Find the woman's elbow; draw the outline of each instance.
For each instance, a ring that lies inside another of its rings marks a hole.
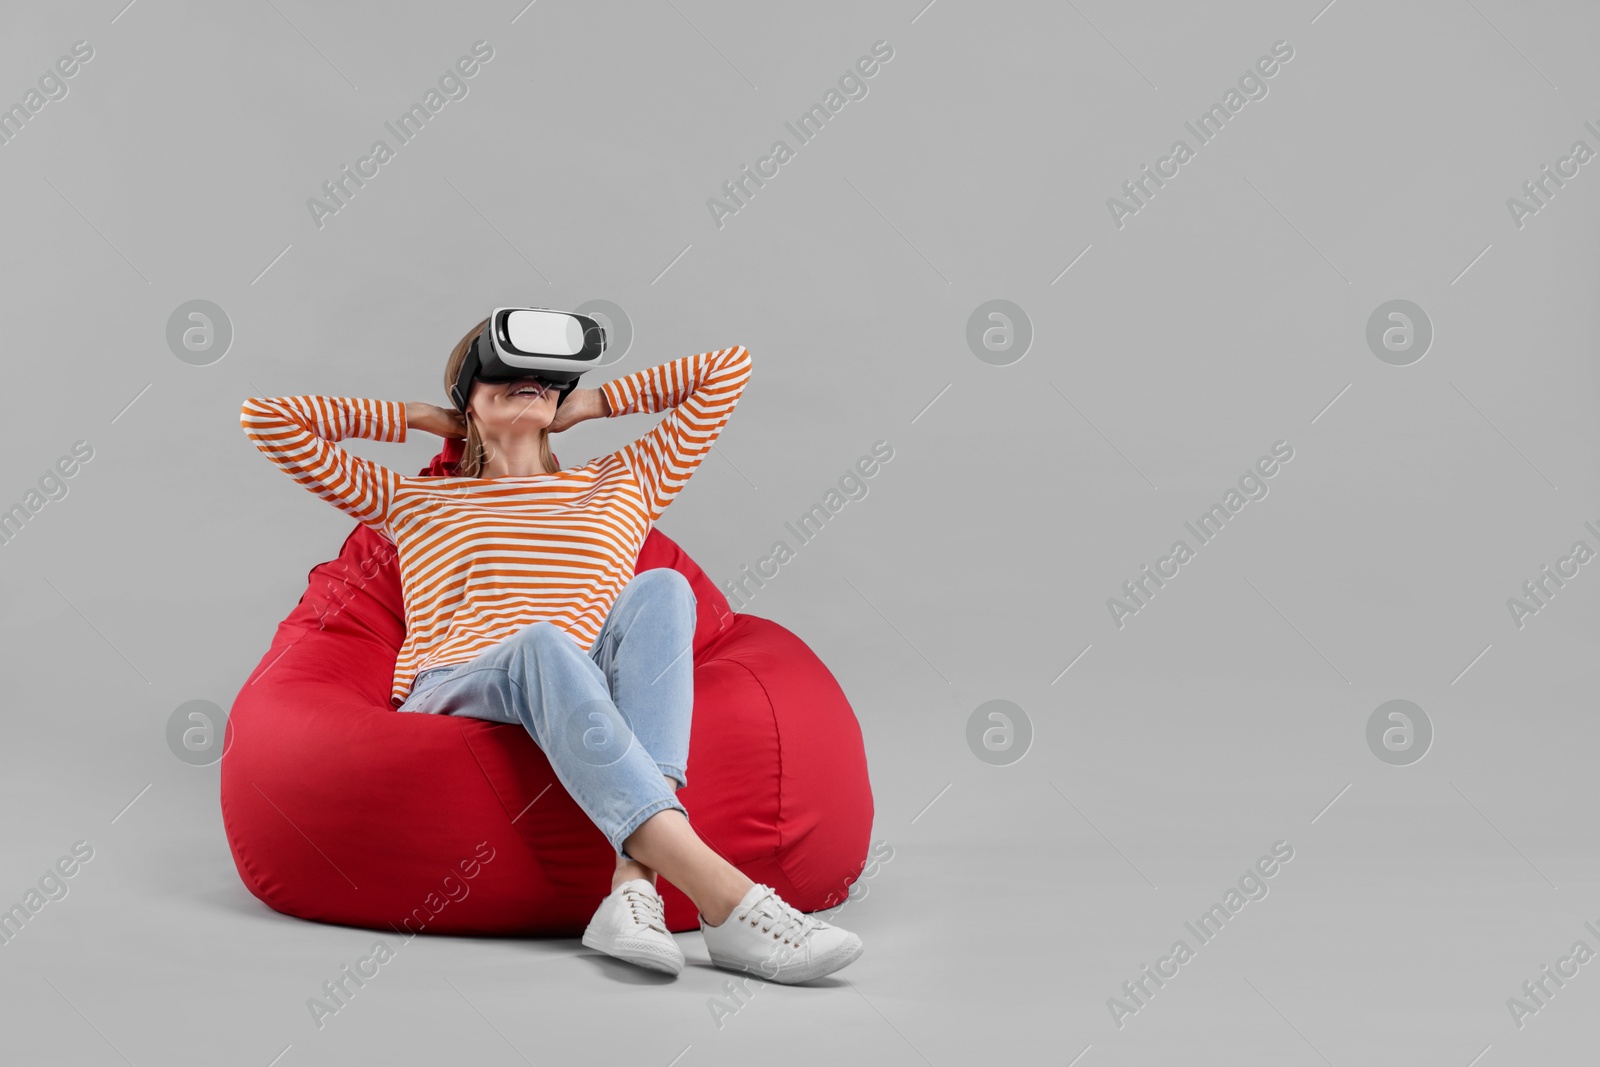
[[[240,425],[247,435],[253,436],[265,428],[265,424],[282,421],[284,414],[282,407],[272,398],[250,397],[242,403],[240,413]]]

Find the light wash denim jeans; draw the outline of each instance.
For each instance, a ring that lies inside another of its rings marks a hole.
[[[420,671],[399,712],[460,715],[524,726],[547,757],[564,787],[624,859],[623,841],[649,817],[669,807],[688,815],[662,776],[685,786],[693,694],[692,640],[696,623],[696,599],[685,576],[669,567],[637,572],[620,593],[588,653],[564,630],[547,620],[528,624],[471,660]]]

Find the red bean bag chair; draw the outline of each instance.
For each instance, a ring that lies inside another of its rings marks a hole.
[[[403,714],[389,702],[393,668],[406,628],[394,545],[359,523],[336,558],[311,569],[308,588],[232,704],[221,763],[221,805],[225,831],[238,872],[250,892],[274,910],[305,919],[405,933],[579,935],[608,889],[616,858],[604,836],[575,804],[524,727],[464,717]],[[678,793],[698,834],[729,861],[803,911],[839,904],[865,861],[874,809],[860,727],[834,676],[802,641],[774,621],[732,612],[724,595],[670,538],[653,528],[638,555],[636,571],[670,566],[689,578],[700,613],[693,646],[695,691],[687,787]],[[673,932],[698,928],[695,907],[662,877],[666,921]],[[460,453],[461,442],[450,441],[424,474],[444,475]]]

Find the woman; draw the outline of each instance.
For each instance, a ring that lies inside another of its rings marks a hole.
[[[675,569],[632,570],[647,532],[709,451],[745,387],[752,366],[748,350],[739,346],[671,361],[565,396],[533,377],[502,384],[474,380],[464,413],[429,404],[315,396],[249,399],[240,422],[254,443],[288,475],[397,544],[408,631],[396,662],[391,701],[403,712],[462,715],[525,725],[561,782],[618,853],[611,887],[584,933],[582,944],[640,966],[677,975],[685,956],[667,930],[655,878],[662,873],[694,902],[712,963],[790,984],[820,977],[855,961],[863,948],[857,935],[799,912],[728,863],[697,836],[674,793],[685,785],[693,686],[694,594]],[[336,445],[349,436],[402,443],[412,428],[466,441],[455,476],[407,478]],[[548,437],[590,419],[667,411],[653,431],[581,467],[558,468]],[[486,320],[465,335],[450,354],[443,379],[448,393]]]

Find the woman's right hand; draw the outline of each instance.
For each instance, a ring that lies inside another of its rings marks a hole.
[[[454,408],[445,408],[425,402],[408,402],[404,405],[408,428],[422,430],[445,438],[456,439],[465,438],[467,430],[466,418]]]

